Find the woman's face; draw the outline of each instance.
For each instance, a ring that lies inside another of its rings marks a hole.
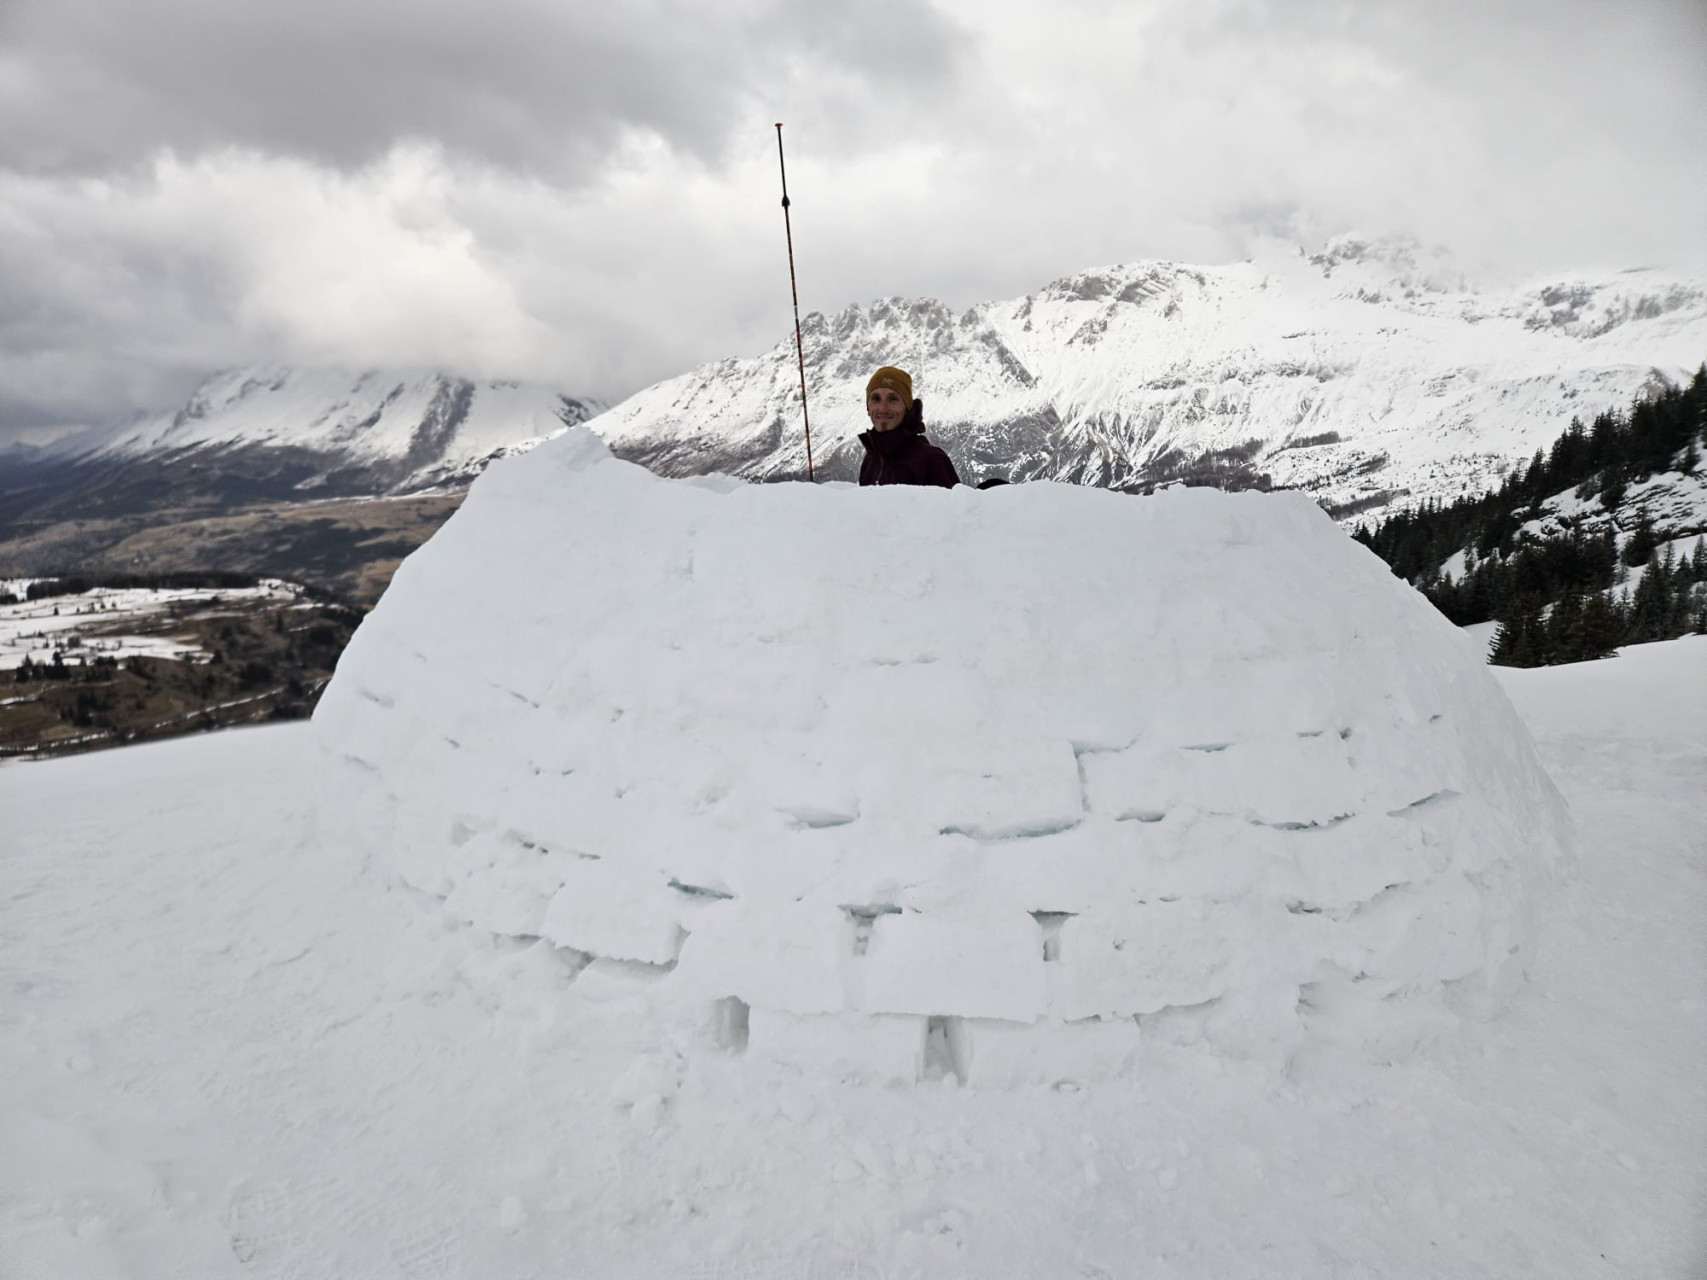
[[[907,406],[899,393],[887,387],[880,387],[871,390],[867,398],[868,416],[875,430],[881,432],[891,430],[899,426],[904,418]]]

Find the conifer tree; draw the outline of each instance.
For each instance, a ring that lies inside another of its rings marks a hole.
[[[1622,640],[1624,627],[1606,593],[1596,592],[1589,596],[1584,604],[1578,621],[1572,661],[1588,661],[1614,656]]]
[[[1546,646],[1545,630],[1539,603],[1530,598],[1517,598],[1510,603],[1506,616],[1502,618],[1499,638],[1490,659],[1493,664],[1519,667],[1531,667],[1542,664]]]
[[[1553,608],[1546,625],[1546,642],[1542,655],[1543,663],[1580,661],[1578,650],[1584,606],[1583,597],[1572,589]]]
[[[1675,556],[1673,544],[1667,544],[1664,563],[1669,572],[1672,607],[1665,629],[1665,638],[1682,635],[1690,629],[1694,602],[1694,577],[1692,564],[1687,558]]]
[[[1649,515],[1644,511],[1639,517],[1637,526],[1624,547],[1623,560],[1626,565],[1633,567],[1641,565],[1649,559],[1657,543]]]
[[[1665,638],[1666,629],[1671,619],[1672,604],[1670,575],[1665,571],[1657,552],[1651,550],[1632,598],[1627,640],[1631,643],[1643,643]]]

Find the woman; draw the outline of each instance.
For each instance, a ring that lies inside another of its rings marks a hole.
[[[866,406],[872,429],[858,436],[866,451],[859,475],[859,485],[907,484],[952,487],[960,482],[949,455],[923,437],[922,402],[913,397],[910,375],[898,368],[886,366],[873,373],[866,390]]]

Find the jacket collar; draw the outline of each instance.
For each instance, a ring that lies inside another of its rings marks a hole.
[[[901,426],[887,432],[867,431],[857,437],[869,452],[886,459],[895,457],[923,439],[922,433],[909,426]]]

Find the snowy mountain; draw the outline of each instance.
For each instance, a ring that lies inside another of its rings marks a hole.
[[[1577,274],[1510,288],[1471,280],[1447,259],[1408,242],[1340,240],[1315,256],[1275,247],[1244,263],[1211,267],[1152,261],[1079,273],[1019,299],[952,311],[941,302],[888,300],[803,322],[819,479],[854,478],[865,377],[883,362],[910,368],[932,432],[967,478],[1049,478],[1141,492],[1178,478],[1233,488],[1302,488],[1342,520],[1485,491],[1567,425],[1685,382],[1707,355],[1707,284],[1647,270]],[[723,359],[641,391],[613,409],[542,385],[471,381],[442,372],[364,374],[254,367],[213,376],[180,408],[0,458],[0,567],[20,575],[81,567],[248,570],[350,587],[368,561],[390,567],[435,528],[486,464],[584,421],[622,457],[669,476],[722,472],[753,480],[805,475],[794,345],[788,338],[761,356]],[[432,494],[418,515],[368,499]],[[266,508],[260,523],[203,528],[202,524]],[[328,516],[325,499],[347,499],[361,507]],[[365,592],[383,585],[384,572],[361,578]]]
[[[468,481],[493,459],[523,449],[596,414],[602,406],[537,385],[514,382],[475,382],[441,373],[360,373],[280,368],[246,368],[213,375],[176,411],[144,416],[97,437],[82,437],[62,447],[60,453],[88,463],[158,457],[193,458],[202,463],[253,449],[289,458],[308,473],[292,482],[304,494],[329,485],[366,487],[368,492],[409,492]]]
[[[1342,240],[1315,257],[1293,251],[1215,268],[1149,261],[1079,273],[1017,300],[979,304],[957,315],[940,302],[889,300],[803,321],[817,475],[849,479],[858,463],[864,377],[884,362],[909,368],[933,434],[971,479],[994,473],[1137,489],[1182,476],[1218,474],[1238,484],[1301,487],[1341,512],[1479,490],[1557,435],[1570,418],[1622,406],[1641,391],[1683,381],[1707,355],[1707,285],[1649,270],[1573,275],[1508,289],[1479,284],[1411,242]],[[793,339],[756,358],[718,361],[641,392],[589,424],[621,454],[669,475],[720,470],[755,479],[805,474]]]
[[[48,447],[0,453],[0,564],[15,573],[59,572],[71,568],[182,570],[239,568],[356,589],[346,578],[369,560],[394,564],[447,516],[469,482],[495,459],[531,446],[598,413],[604,405],[535,384],[474,381],[441,373],[364,373],[251,367],[207,378],[183,406],[58,440]],[[209,529],[192,523],[256,510],[272,510],[265,527]],[[370,516],[329,518],[322,505],[332,499],[351,500]],[[426,494],[419,519],[386,499]],[[147,535],[157,544],[168,527],[183,531],[161,545],[139,546],[132,539]]]
[[[1076,274],[1019,299],[979,304],[957,314],[937,300],[884,300],[803,321],[818,478],[851,479],[858,465],[864,378],[883,362],[911,370],[932,432],[970,480],[993,474],[1142,489],[1176,478],[1215,478],[1229,487],[1298,487],[1341,515],[1480,491],[1556,437],[1570,419],[1625,406],[1635,396],[1686,380],[1707,355],[1707,284],[1648,270],[1574,274],[1509,289],[1471,281],[1446,258],[1408,241],[1340,239],[1315,256],[1277,247],[1249,261],[1217,267],[1146,261]],[[758,357],[722,359],[645,389],[612,409],[538,384],[475,382],[442,373],[340,373],[257,366],[214,375],[182,407],[62,442],[8,468],[85,488],[91,470],[134,469],[116,489],[207,489],[222,480],[242,496],[276,498],[398,494],[465,485],[489,462],[585,420],[622,456],[670,476],[720,471],[756,480],[805,475],[793,336]],[[103,480],[101,501],[112,504],[116,486]]]

